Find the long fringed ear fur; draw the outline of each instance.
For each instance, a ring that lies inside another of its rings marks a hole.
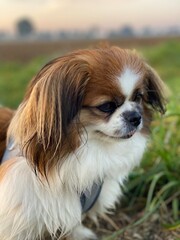
[[[148,65],[146,65],[146,69],[145,86],[147,95],[146,98],[146,103],[151,106],[154,110],[159,112],[162,114],[164,114],[166,110],[165,108],[166,102],[167,89],[165,85],[160,78],[156,72]]]
[[[79,58],[72,54],[71,55],[53,60],[43,68],[31,82],[29,86],[24,100],[17,112],[12,122],[9,133],[21,147],[23,154],[28,160],[36,172],[40,172],[41,174],[46,176],[50,169],[58,164],[61,164],[62,159],[68,154],[76,149],[79,143],[78,133],[80,131],[78,123],[78,114],[81,108],[84,95],[85,87],[90,77],[88,65],[86,61]]]

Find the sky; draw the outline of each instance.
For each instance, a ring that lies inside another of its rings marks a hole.
[[[15,31],[16,22],[20,19],[25,17],[31,20],[37,31],[44,31],[73,30],[71,29],[85,30],[93,27],[97,27],[103,30],[117,29],[122,27],[124,25],[130,25],[138,30],[147,26],[157,29],[164,29],[170,27],[176,26],[180,27],[180,0],[0,0],[0,31],[7,31],[11,32]]]

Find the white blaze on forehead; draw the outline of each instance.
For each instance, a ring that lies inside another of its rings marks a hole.
[[[122,73],[120,77],[118,77],[121,87],[122,91],[125,96],[130,96],[133,91],[136,84],[140,78],[140,74],[136,73],[133,69],[127,68],[125,68]]]

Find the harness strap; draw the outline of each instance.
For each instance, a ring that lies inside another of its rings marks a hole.
[[[103,183],[99,183],[99,184],[94,182],[92,186],[91,191],[87,190],[81,193],[80,200],[82,211],[82,213],[86,213],[87,212],[93,207],[99,196],[102,188]],[[10,139],[8,146],[7,146],[2,159],[1,164],[13,157],[20,156],[20,152],[19,149],[14,146],[14,143],[12,139]]]
[[[93,207],[99,196],[102,188],[102,183],[98,184],[97,183],[93,183],[93,185],[91,189],[91,191],[86,190],[86,191],[81,193],[80,200],[83,214],[84,213],[85,213],[91,209]]]
[[[8,146],[7,146],[1,161],[1,164],[6,161],[10,159],[11,158],[18,156],[20,156],[20,152],[18,148],[16,147],[15,146],[13,141],[11,137],[8,144]]]

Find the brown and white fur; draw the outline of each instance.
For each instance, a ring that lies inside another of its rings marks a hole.
[[[57,231],[73,240],[96,239],[96,235],[81,224],[83,216],[81,209],[80,198],[81,193],[88,189],[90,190],[94,182],[103,182],[101,193],[92,209],[87,213],[93,220],[97,220],[97,216],[102,214],[113,208],[121,195],[121,187],[131,170],[139,164],[145,149],[149,131],[149,126],[152,119],[153,110],[164,113],[163,83],[152,68],[140,57],[136,53],[129,50],[123,50],[117,47],[110,47],[102,49],[86,50],[81,50],[56,59],[44,66],[32,80],[29,85],[23,101],[14,115],[6,109],[0,109],[0,156],[2,157],[5,146],[5,136],[8,127],[7,142],[13,138],[13,149],[19,153],[0,165],[0,240],[29,240],[42,239],[48,231],[53,240],[57,238]],[[10,126],[7,125],[12,117]]]

